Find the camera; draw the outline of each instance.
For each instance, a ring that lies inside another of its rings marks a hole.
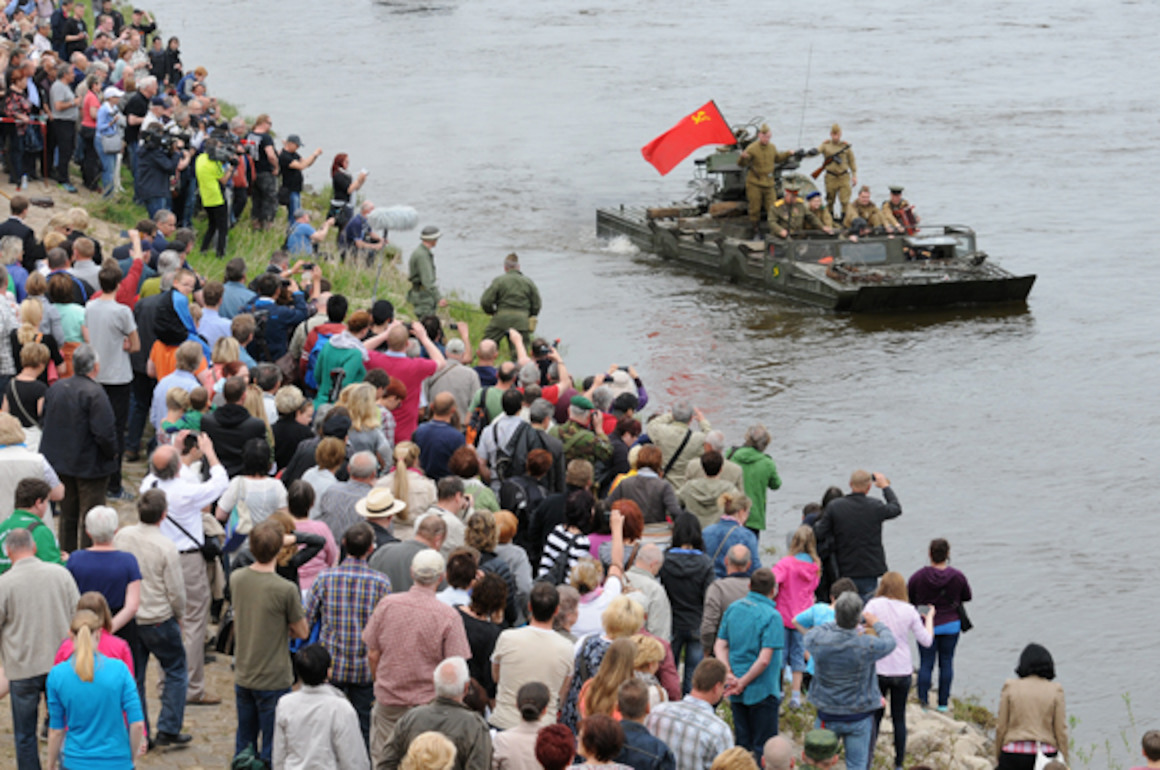
[[[204,152],[214,161],[227,164],[236,164],[240,148],[238,137],[230,131],[228,127],[216,126],[211,129],[204,146]]]
[[[193,433],[189,433],[184,437],[181,453],[186,454],[198,447],[198,436]]]

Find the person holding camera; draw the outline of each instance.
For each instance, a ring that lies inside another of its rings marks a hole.
[[[497,346],[506,339],[514,358],[516,352],[508,335],[510,328],[520,332],[525,345],[530,344],[535,319],[542,307],[540,295],[534,282],[521,273],[518,254],[512,253],[504,258],[504,274],[496,278],[483,294],[480,302],[482,310],[492,317],[484,332],[484,338],[495,341]]]
[[[174,140],[165,135],[161,122],[154,122],[142,131],[142,144],[138,159],[138,176],[136,182],[137,195],[144,201],[150,218],[154,218],[159,210],[171,210],[170,180],[173,175],[185,169],[192,159],[192,151],[184,148],[180,140]]]
[[[851,494],[830,501],[814,528],[820,544],[830,539],[831,546],[828,550],[836,554],[840,577],[852,579],[864,601],[869,601],[876,591],[879,577],[888,570],[882,540],[882,523],[902,515],[901,507],[888,479],[881,474],[858,470],[851,474],[850,482]],[[867,496],[872,484],[883,490],[884,502]]]
[[[200,198],[208,220],[208,227],[201,244],[201,251],[205,253],[216,236],[216,256],[220,259],[224,258],[227,246],[229,229],[229,213],[224,194],[224,186],[233,174],[233,161],[227,163],[216,160],[219,142],[216,138],[210,137],[205,140],[202,153],[198,155],[195,164],[195,170]]]

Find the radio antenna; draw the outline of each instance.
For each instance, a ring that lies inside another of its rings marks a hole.
[[[803,95],[803,101],[801,113],[801,118],[799,124],[799,135],[797,145],[801,147],[802,136],[804,125],[804,121],[808,99],[808,93],[810,76],[812,65],[812,42],[809,47],[807,62],[807,69],[805,81],[805,85]]]

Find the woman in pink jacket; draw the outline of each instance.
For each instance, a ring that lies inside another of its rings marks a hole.
[[[802,634],[795,629],[794,620],[796,615],[810,608],[814,602],[814,593],[819,583],[821,570],[821,561],[817,553],[815,536],[812,527],[803,524],[793,534],[788,555],[777,562],[772,569],[778,584],[776,603],[783,620],[786,640],[786,656],[792,671],[792,685],[791,708],[801,707],[801,690],[803,677],[806,667]]]

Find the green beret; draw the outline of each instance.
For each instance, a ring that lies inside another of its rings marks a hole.
[[[592,401],[583,395],[576,395],[571,398],[570,405],[578,409],[589,410],[595,409]]]
[[[825,729],[815,729],[806,734],[804,742],[804,750],[805,756],[814,761],[825,761],[835,756],[838,752],[839,742],[837,735],[832,731]]]

